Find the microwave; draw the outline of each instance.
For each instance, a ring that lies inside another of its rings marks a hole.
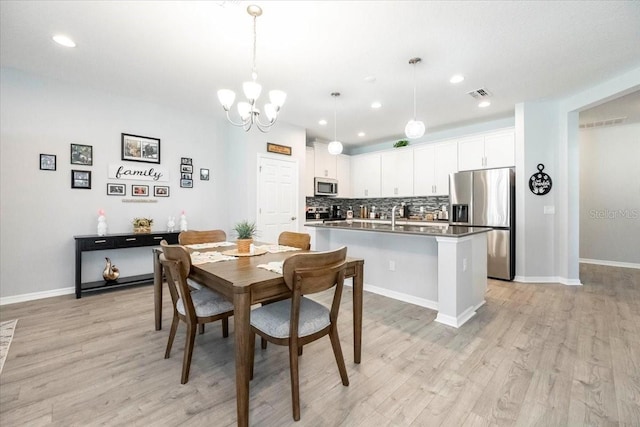
[[[338,195],[338,181],[334,179],[318,177],[314,177],[314,192],[315,196],[330,196],[334,197]]]

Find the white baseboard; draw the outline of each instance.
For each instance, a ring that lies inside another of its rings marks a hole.
[[[29,301],[42,299],[52,297],[64,295],[75,294],[75,287],[68,287],[59,289],[25,294],[0,298],[0,306],[5,305]]]
[[[556,276],[515,276],[514,281],[522,283],[538,283],[542,284],[547,283],[557,283],[572,286],[581,286],[582,284],[579,279],[570,279],[562,277]]]
[[[435,320],[435,321],[455,328],[459,328],[476,314],[475,307],[472,306],[456,317],[443,314],[439,312]]]
[[[438,303],[434,301],[422,298],[417,297],[402,293],[379,287],[365,284],[364,286],[364,290],[380,295],[384,296],[401,301],[409,303],[430,309],[434,310],[438,310]]]
[[[640,269],[640,263],[633,263],[613,261],[604,260],[600,260],[580,258],[579,261],[580,263],[591,264],[618,267],[637,269]]]

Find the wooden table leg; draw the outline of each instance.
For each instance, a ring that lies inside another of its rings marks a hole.
[[[251,336],[250,331],[250,293],[236,293],[234,296],[234,327],[235,349],[236,373],[237,424],[240,427],[246,427],[249,423],[249,391],[250,369],[249,363],[250,359],[249,351],[251,347],[249,341]]]
[[[361,361],[361,351],[362,329],[363,299],[363,269],[364,261],[359,261],[356,265],[356,273],[353,279],[353,311],[354,333],[354,362],[359,364]]]
[[[162,266],[159,259],[160,253],[159,251],[154,249],[153,252],[153,275],[154,297],[155,326],[155,331],[162,330],[162,304],[163,294],[162,279],[163,275]]]

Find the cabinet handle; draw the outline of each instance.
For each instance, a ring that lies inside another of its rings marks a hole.
[[[136,238],[127,238],[126,241],[136,241]]]
[[[368,196],[368,191],[366,188],[364,192],[365,196]]]
[[[94,242],[95,244],[102,243],[106,243],[106,240],[95,240]]]
[[[394,188],[394,194],[397,195],[398,193],[398,188],[396,188],[398,187]]]
[[[158,236],[153,238],[155,239],[153,240],[160,240],[164,238],[163,236]]]

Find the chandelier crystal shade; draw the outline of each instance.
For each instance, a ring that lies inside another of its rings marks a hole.
[[[246,101],[238,102],[237,109],[241,121],[237,122],[232,119],[229,113],[235,101],[236,95],[234,91],[227,89],[222,89],[217,92],[218,98],[223,108],[230,123],[235,126],[242,127],[245,131],[249,131],[254,124],[262,132],[268,132],[275,123],[278,117],[280,111],[286,100],[286,93],[280,90],[273,90],[269,91],[269,102],[264,105],[263,110],[266,121],[261,120],[261,112],[257,105],[257,101],[262,92],[262,86],[257,82],[256,55],[256,18],[262,14],[262,10],[259,6],[253,5],[247,6],[247,13],[253,17],[253,66],[251,76],[251,80],[243,83],[243,91]]]
[[[423,136],[426,130],[424,122],[416,120],[416,89],[415,66],[417,63],[421,62],[421,58],[416,57],[409,60],[409,64],[413,65],[414,83],[414,89],[413,87],[414,94],[413,98],[414,102],[414,110],[413,119],[409,121],[405,127],[405,133],[408,138],[413,139],[419,138]]]
[[[341,154],[343,150],[343,144],[337,140],[337,108],[336,104],[337,98],[341,94],[338,92],[334,92],[330,94],[334,99],[334,139],[328,145],[328,150],[330,154],[335,155]]]

